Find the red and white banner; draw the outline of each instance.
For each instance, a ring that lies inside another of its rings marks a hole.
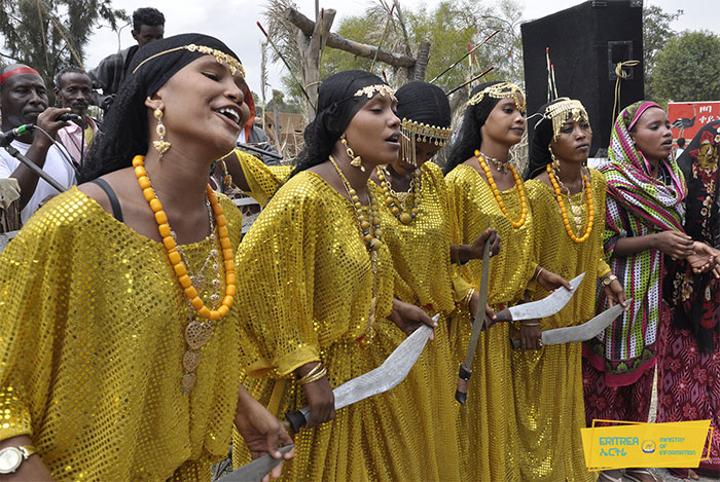
[[[668,103],[668,118],[673,127],[672,128],[673,138],[676,140],[682,137],[689,143],[700,129],[705,125],[720,119],[720,101],[710,101],[706,102],[672,102]]]

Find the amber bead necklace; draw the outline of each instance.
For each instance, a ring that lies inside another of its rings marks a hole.
[[[184,393],[189,393],[196,381],[195,371],[200,361],[200,348],[208,342],[212,335],[214,324],[228,314],[233,303],[236,292],[236,282],[233,251],[223,210],[215,193],[208,184],[207,189],[208,198],[214,218],[214,226],[211,217],[211,240],[215,240],[213,227],[217,226],[217,233],[222,251],[225,271],[225,295],[217,308],[213,309],[207,307],[189,273],[187,260],[182,249],[177,243],[175,235],[171,228],[165,211],[153,188],[144,165],[144,156],[136,155],[132,162],[137,180],[145,198],[154,214],[163,245],[178,282],[181,287],[188,302],[195,312],[195,316],[190,315],[185,331],[185,339],[188,348],[183,357],[183,366],[185,371],[181,384]],[[202,323],[197,317],[208,320]],[[213,300],[220,301],[218,294]],[[219,277],[219,265],[216,277]],[[210,258],[214,255],[211,249]],[[213,286],[219,286],[214,281]]]
[[[524,225],[526,221],[529,208],[523,181],[512,164],[507,163],[508,168],[512,174],[519,199],[520,205],[520,214],[518,220],[511,220],[509,211],[502,198],[502,196],[495,182],[491,171],[486,161],[484,156],[479,150],[475,150],[474,155],[485,175],[487,181],[490,187],[494,197],[501,211],[511,224],[513,228],[518,229]]]
[[[560,209],[564,227],[568,235],[575,243],[580,244],[586,241],[590,236],[592,232],[594,221],[594,205],[591,185],[587,175],[582,175],[582,192],[585,198],[585,211],[587,215],[587,219],[584,233],[580,236],[576,235],[570,224],[568,210],[564,203],[562,192],[563,188],[567,192],[568,198],[568,203],[571,204],[570,199],[570,191],[562,183],[549,163],[546,168],[554,193]],[[580,213],[573,212],[575,218],[576,227],[580,224],[577,220]]]

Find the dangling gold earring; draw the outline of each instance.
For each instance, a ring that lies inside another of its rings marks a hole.
[[[341,137],[341,143],[345,146],[347,155],[350,157],[351,161],[350,163],[352,167],[359,168],[363,172],[365,172],[365,168],[362,164],[362,160],[360,156],[356,156],[352,148],[349,146],[345,137]]]
[[[550,146],[548,146],[548,150],[549,150],[552,161],[552,165],[553,169],[559,172],[560,168],[560,164],[558,159],[555,156]]]
[[[163,116],[163,112],[160,108],[156,108],[153,113],[153,114],[157,121],[156,129],[156,133],[159,139],[160,140],[153,141],[153,147],[159,152],[161,158],[171,147],[171,143],[165,140],[166,133],[166,129],[162,121]]]

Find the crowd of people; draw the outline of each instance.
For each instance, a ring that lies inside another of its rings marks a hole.
[[[596,170],[586,167],[593,135],[588,114],[580,100],[561,97],[528,114],[523,89],[506,80],[483,83],[472,89],[461,124],[453,132],[449,101],[441,88],[418,80],[394,89],[376,75],[357,70],[334,73],[320,84],[316,116],[305,129],[303,150],[292,166],[271,166],[235,147],[253,136],[254,105],[239,57],[220,40],[199,33],[164,37],[164,17],[155,9],[141,9],[134,15],[137,45],[107,58],[91,73],[68,67],[53,79],[59,107],[50,107],[42,76],[30,66],[12,64],[0,72],[0,104],[3,132],[28,123],[37,126],[11,143],[67,190],[62,194],[17,159],[0,149],[0,175],[18,195],[20,232],[0,255],[0,480],[210,480],[211,466],[230,454],[236,467],[265,454],[285,460],[269,476],[286,480],[591,481],[599,477],[585,466],[580,431],[595,419],[646,422],[657,385],[657,421],[720,420],[720,291],[720,222],[717,197],[720,121],[704,127],[676,160],[667,115],[659,104],[642,100],[623,109],[615,121],[608,158]],[[335,411],[334,388],[381,365],[399,344],[423,324],[433,328],[433,337],[404,382],[389,391]],[[501,321],[500,310],[570,288],[568,280],[586,274],[570,302],[555,315],[537,320]],[[617,303],[626,310],[592,341],[543,346],[542,331],[578,325]],[[455,387],[473,327],[487,319],[479,338],[465,405],[455,402]],[[720,432],[711,441],[709,458],[697,469],[672,469],[679,477],[720,476]],[[251,194],[264,208],[246,234],[241,213],[227,194]],[[652,471],[640,467],[599,473],[603,482],[660,480]],[[529,128],[533,130],[527,172],[519,173],[510,154]],[[308,426],[290,435],[281,421],[285,413],[309,406]],[[102,124],[87,114],[96,87],[108,98]],[[480,292],[483,268],[490,268],[486,307]],[[447,145],[449,162],[440,167],[432,158]],[[295,450],[282,456],[277,449],[292,442]]]

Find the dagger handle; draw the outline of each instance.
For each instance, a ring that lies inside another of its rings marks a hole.
[[[286,419],[290,425],[291,428],[294,433],[298,433],[308,422],[309,410],[305,408],[301,410],[291,411],[286,413]]]
[[[508,307],[496,313],[496,318],[495,322],[503,322],[512,321],[512,315]]]
[[[467,393],[468,385],[472,372],[466,369],[462,363],[459,369],[459,377],[457,386],[455,396],[456,401],[462,405],[464,405],[467,399]]]

